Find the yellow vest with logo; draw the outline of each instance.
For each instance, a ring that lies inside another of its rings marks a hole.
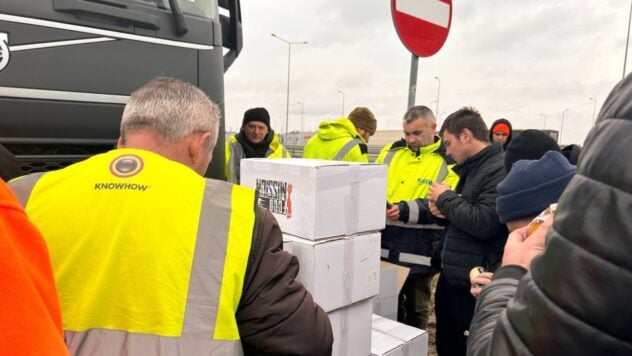
[[[235,314],[241,297],[255,221],[254,190],[201,177],[190,168],[151,152],[133,149],[120,149],[101,154],[55,172],[30,175],[12,182],[12,187],[23,203],[30,218],[41,231],[47,241],[60,298],[66,341],[73,354],[118,354],[124,351],[131,355],[160,354],[196,355],[217,353],[235,355],[242,354]]]
[[[387,200],[393,203],[414,200],[420,198],[426,198],[430,187],[435,182],[444,183],[449,185],[451,189],[454,189],[458,183],[459,177],[446,162],[440,154],[435,152],[439,149],[442,141],[438,140],[430,145],[421,147],[418,155],[406,146],[395,148],[390,144],[384,147],[380,152],[375,163],[383,163],[388,165],[387,182]]]

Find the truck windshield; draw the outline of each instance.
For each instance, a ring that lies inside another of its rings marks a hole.
[[[217,10],[217,0],[177,0],[183,13],[189,15],[204,17],[214,19],[218,17]],[[165,9],[170,11],[171,9],[169,4],[169,0],[135,0],[147,3],[151,3],[155,4],[158,8]]]

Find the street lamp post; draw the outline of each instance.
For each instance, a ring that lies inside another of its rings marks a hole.
[[[564,124],[565,112],[570,111],[567,107],[567,109],[563,110],[562,115],[561,125],[559,137],[558,142],[561,146],[562,142],[562,137]]]
[[[593,101],[593,109],[592,124],[594,127],[595,123],[596,106],[596,98],[592,97],[591,97],[588,99]]]
[[[631,0],[630,7],[630,11],[629,16],[628,27],[626,43],[624,59],[623,70],[622,79],[625,78],[628,49],[630,36],[630,28],[632,21],[632,2]]]
[[[298,101],[297,100],[297,104],[301,105],[301,109],[300,134],[300,143],[303,144],[304,144],[304,105],[302,102]]]
[[[546,118],[544,114],[540,114],[541,118],[542,116],[543,122],[543,129],[546,130]]]
[[[337,90],[338,93],[342,94],[342,106],[341,117],[344,117],[345,115],[345,95],[344,91],[340,90]]]
[[[434,78],[438,81],[437,92],[436,106],[435,115],[438,120],[439,110],[439,105],[440,93],[441,81],[439,77],[435,76]]]
[[[308,44],[308,42],[306,41],[294,42],[286,40],[275,34],[271,32],[271,36],[280,40],[288,44],[288,68],[287,81],[286,104],[286,114],[285,129],[284,142],[287,138],[288,134],[289,108],[289,104],[290,84],[290,70],[291,48],[292,45],[301,44]]]

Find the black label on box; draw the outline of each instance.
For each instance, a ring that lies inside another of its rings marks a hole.
[[[291,199],[292,185],[286,182],[263,179],[256,179],[257,201],[257,205],[268,210],[273,213],[287,216],[287,218],[290,218],[292,213],[291,206]]]

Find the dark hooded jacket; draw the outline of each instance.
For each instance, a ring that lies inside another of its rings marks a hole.
[[[498,124],[502,123],[506,124],[509,128],[509,134],[507,140],[503,146],[503,150],[506,150],[507,146],[508,146],[512,139],[513,133],[513,129],[510,121],[506,119],[502,118],[497,120],[490,126],[489,135],[490,142],[494,142],[493,137],[493,128]]]
[[[632,155],[632,74],[616,86],[605,102],[596,125],[589,133],[584,145],[577,172],[560,198],[554,222],[548,233],[544,253],[533,260],[530,272],[512,265],[502,267],[494,275],[492,283],[485,287],[478,300],[468,339],[468,355],[632,355],[632,305],[630,301],[632,286],[632,167],[628,158]]]

